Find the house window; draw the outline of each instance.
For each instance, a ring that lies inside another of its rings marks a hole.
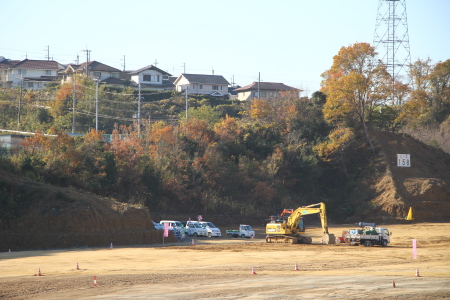
[[[51,74],[51,70],[45,70],[45,74],[46,76],[50,76]]]
[[[199,85],[199,89],[202,89],[203,87],[203,85]]]
[[[28,82],[27,85],[28,88],[33,88],[34,87],[34,83],[32,82]]]
[[[151,81],[151,75],[143,75],[143,81]]]
[[[118,78],[119,78],[119,73],[113,73],[112,72],[111,77]]]
[[[163,80],[168,80],[169,78],[169,76],[165,75],[163,75]]]
[[[101,77],[101,72],[94,72],[94,77],[99,78]]]
[[[218,90],[218,85],[213,85],[212,88],[212,90]]]
[[[26,75],[26,70],[20,69],[18,69],[18,74],[22,75]]]
[[[156,75],[157,77],[157,82],[161,81],[160,80],[160,75]]]

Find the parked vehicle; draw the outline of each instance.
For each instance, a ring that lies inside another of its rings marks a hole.
[[[251,227],[252,226],[248,225],[241,224],[239,228],[239,230],[226,230],[226,234],[230,237],[235,237],[235,238],[239,237],[246,238],[253,238],[255,237],[255,233]]]
[[[186,226],[185,231],[187,235],[196,237],[199,236],[205,236],[205,238],[208,234],[208,233],[207,229],[202,226],[199,222],[195,221],[188,221],[186,224]]]
[[[359,225],[362,229],[352,229],[348,230],[348,232],[345,236],[344,241],[352,245],[357,245],[361,244],[369,247],[375,245],[387,246],[390,242],[390,237],[392,234],[387,228],[377,227],[375,223],[366,223],[360,222]]]
[[[216,227],[213,223],[209,222],[200,221],[199,224],[206,229],[207,229],[207,235],[209,238],[212,237],[219,237],[221,236],[221,232],[219,228]]]
[[[164,225],[159,223],[157,223],[153,221],[152,221],[155,228],[155,229],[159,230],[163,230],[164,229]]]
[[[164,230],[164,224],[167,223],[169,224],[169,230],[175,230],[173,229],[180,231],[184,230],[184,227],[181,222],[177,221],[169,220],[163,220],[159,223],[162,224]]]

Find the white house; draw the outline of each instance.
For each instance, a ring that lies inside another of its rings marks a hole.
[[[253,100],[254,98],[265,99],[269,99],[278,98],[281,96],[281,92],[286,91],[293,91],[298,98],[299,94],[302,90],[292,87],[286,85],[282,83],[270,82],[254,82],[246,86],[235,89],[234,92],[237,92],[237,99],[242,101],[249,100]],[[259,89],[259,95],[257,94]]]
[[[52,60],[31,60],[27,59],[20,61],[13,61],[7,60],[0,56],[0,72],[2,72],[1,78],[1,86],[7,88],[13,88],[21,85],[25,88],[30,89],[43,89],[48,83],[57,79],[58,72],[63,69],[63,66],[57,62]]]
[[[187,90],[188,94],[202,94],[214,96],[223,96],[228,95],[228,88],[229,82],[221,75],[213,75],[191,74],[181,74],[174,82],[177,91],[183,91]]]
[[[172,75],[167,72],[160,69],[153,65],[149,65],[135,71],[130,72],[131,77],[131,81],[137,85],[141,84],[141,88],[147,88],[161,90],[173,90],[175,86],[168,78]]]

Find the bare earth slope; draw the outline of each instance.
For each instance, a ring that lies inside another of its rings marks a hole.
[[[0,183],[9,190],[2,193],[9,193],[11,197],[29,203],[29,206],[19,207],[10,204],[11,209],[19,212],[13,217],[0,219],[0,251],[36,249],[45,249],[102,246],[113,244],[130,245],[156,243],[161,242],[162,237],[160,233],[154,229],[148,210],[101,197],[69,188],[62,188],[35,182],[27,178],[12,175],[12,174],[0,171]],[[169,240],[174,238],[169,236]]]
[[[377,219],[373,216],[382,216],[382,220],[391,222],[402,220],[407,215],[409,208],[413,207],[413,217],[417,222],[432,221],[450,221],[450,155],[440,150],[424,144],[405,134],[375,131],[371,135],[374,143],[379,152],[376,163],[376,169],[366,178],[361,181],[352,198],[352,202],[359,207],[357,215],[360,220]],[[411,167],[397,167],[397,154],[410,154],[411,160]],[[364,201],[368,202],[364,206]]]

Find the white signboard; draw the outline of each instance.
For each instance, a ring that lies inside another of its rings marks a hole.
[[[411,167],[411,165],[410,154],[397,154],[397,166],[400,167]]]

